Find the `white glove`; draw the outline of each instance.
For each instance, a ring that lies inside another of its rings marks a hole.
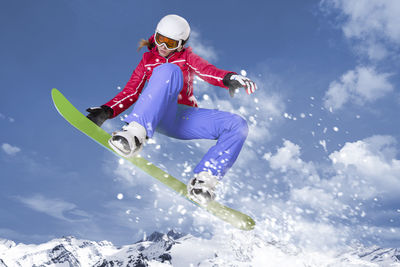
[[[246,90],[247,94],[251,94],[255,92],[256,89],[257,91],[257,86],[253,81],[246,77],[241,75],[237,75],[235,74],[230,77],[230,80],[238,81],[241,85],[242,88],[243,86]]]
[[[224,83],[229,89],[231,96],[233,96],[234,92],[237,88],[244,87],[246,91],[249,95],[253,93],[257,90],[257,86],[253,81],[248,78],[244,76],[232,73],[228,73],[224,79]]]

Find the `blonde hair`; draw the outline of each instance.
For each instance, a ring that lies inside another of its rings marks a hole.
[[[149,40],[141,39],[138,44],[138,51],[142,50],[140,49],[146,46],[150,51],[154,46],[155,48],[155,44],[150,42]]]

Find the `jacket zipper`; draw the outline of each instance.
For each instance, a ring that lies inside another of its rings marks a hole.
[[[175,52],[174,52],[167,58],[166,59],[166,63],[169,63],[169,59],[173,57],[175,54]]]

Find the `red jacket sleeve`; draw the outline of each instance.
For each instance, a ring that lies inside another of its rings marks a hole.
[[[142,59],[139,64],[135,69],[132,74],[130,79],[127,83],[123,90],[119,93],[112,99],[104,105],[112,108],[113,112],[112,118],[117,116],[121,113],[127,109],[136,102],[145,84],[146,80],[146,74],[144,66],[143,59]]]
[[[202,79],[211,84],[217,86],[229,89],[223,83],[223,79],[227,73],[235,73],[233,72],[220,69],[211,64],[196,54],[189,48],[187,54],[187,62],[189,66],[194,72],[197,75]]]

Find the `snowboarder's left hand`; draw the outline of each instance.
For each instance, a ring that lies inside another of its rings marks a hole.
[[[223,82],[228,88],[229,86],[229,92],[232,98],[234,96],[235,90],[239,88],[244,87],[247,93],[247,94],[251,94],[255,92],[256,89],[257,91],[257,85],[253,81],[248,78],[244,76],[233,73],[229,73],[224,77]]]

